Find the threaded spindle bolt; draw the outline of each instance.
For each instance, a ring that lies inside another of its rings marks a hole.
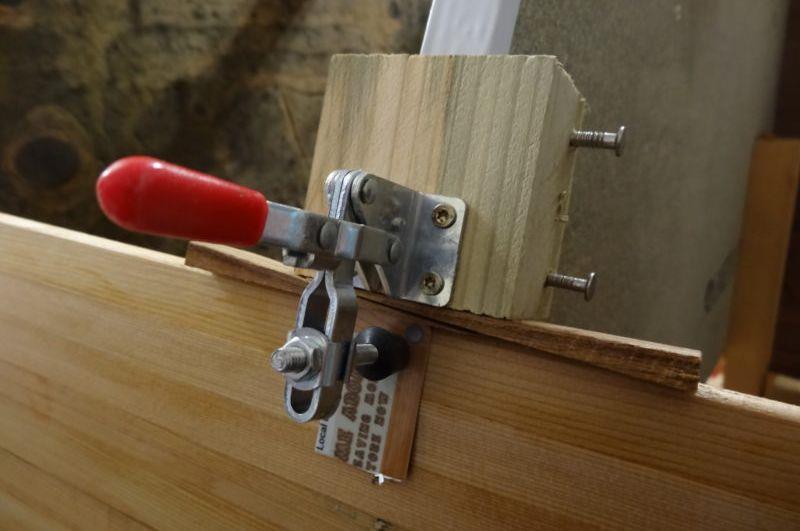
[[[586,301],[590,301],[594,295],[597,275],[592,271],[586,278],[577,277],[555,273],[549,273],[546,278],[545,287],[551,287],[573,291],[582,292]]]
[[[272,366],[276,371],[281,373],[294,372],[302,372],[307,366],[309,361],[306,352],[299,348],[290,346],[278,349],[272,353],[270,362]]]
[[[621,126],[617,132],[591,131],[574,131],[570,139],[570,145],[574,147],[587,147],[614,150],[617,157],[621,156],[624,147],[625,131],[625,126]]]

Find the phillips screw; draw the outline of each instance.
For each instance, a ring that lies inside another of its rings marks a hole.
[[[621,126],[617,132],[591,131],[574,131],[571,136],[570,141],[570,145],[574,147],[585,147],[607,149],[614,150],[617,157],[621,156],[624,147],[625,131],[625,126]]]
[[[453,225],[456,220],[457,214],[455,208],[451,205],[444,203],[439,203],[434,208],[432,214],[432,220],[435,226],[442,228],[448,228]]]
[[[444,289],[444,279],[437,272],[425,272],[421,281],[421,289],[423,294],[431,296],[439,294]]]
[[[586,301],[590,301],[593,297],[595,289],[597,275],[593,271],[585,278],[577,277],[555,273],[549,273],[546,278],[545,287],[552,287],[574,291],[583,293]]]

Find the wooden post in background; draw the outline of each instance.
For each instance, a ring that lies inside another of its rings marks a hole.
[[[451,307],[498,317],[540,319],[548,317],[552,294],[543,286],[547,273],[557,268],[568,208],[575,151],[568,146],[571,132],[580,126],[585,103],[561,64],[552,56],[460,56],[338,55],[331,62],[306,203],[312,211],[326,212],[322,185],[328,173],[339,168],[362,169],[418,190],[460,197],[469,205]]]
[[[753,152],[739,251],[739,265],[735,282],[727,344],[723,354],[725,358],[725,387],[750,394],[762,394],[772,352],[786,260],[788,251],[800,175],[800,140],[766,138],[758,141]]]

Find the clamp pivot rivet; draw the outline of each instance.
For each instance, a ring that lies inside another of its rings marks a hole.
[[[399,240],[393,240],[389,246],[388,253],[388,258],[391,264],[396,264],[400,257],[402,253],[402,245]]]
[[[338,228],[335,222],[329,221],[324,223],[319,232],[318,237],[318,243],[323,249],[330,250],[335,248],[338,238]]]
[[[375,200],[375,196],[374,185],[371,179],[365,178],[361,184],[359,191],[359,199],[365,204],[371,204]]]

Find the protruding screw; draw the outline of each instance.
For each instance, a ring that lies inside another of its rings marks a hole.
[[[574,291],[583,293],[586,301],[590,301],[594,295],[597,275],[592,271],[586,278],[575,277],[556,273],[549,273],[546,278],[545,287],[552,287]]]
[[[617,132],[591,131],[574,131],[570,139],[570,145],[574,147],[585,147],[607,149],[611,149],[615,151],[616,156],[621,156],[624,147],[625,131],[625,126],[621,126]]]
[[[438,294],[444,289],[444,280],[438,273],[432,272],[426,272],[423,276],[421,283],[421,287],[423,294],[432,296]]]
[[[374,183],[373,183],[372,179],[367,178],[362,181],[361,186],[359,190],[359,197],[361,201],[365,204],[370,204],[374,201],[375,197]]]
[[[444,203],[439,203],[434,208],[432,212],[432,218],[434,225],[440,228],[447,228],[453,225],[456,220],[457,214],[455,208],[451,205]]]
[[[305,351],[300,348],[289,346],[285,346],[273,352],[271,356],[271,365],[276,371],[281,373],[294,372],[302,372],[307,366],[309,361]]]

